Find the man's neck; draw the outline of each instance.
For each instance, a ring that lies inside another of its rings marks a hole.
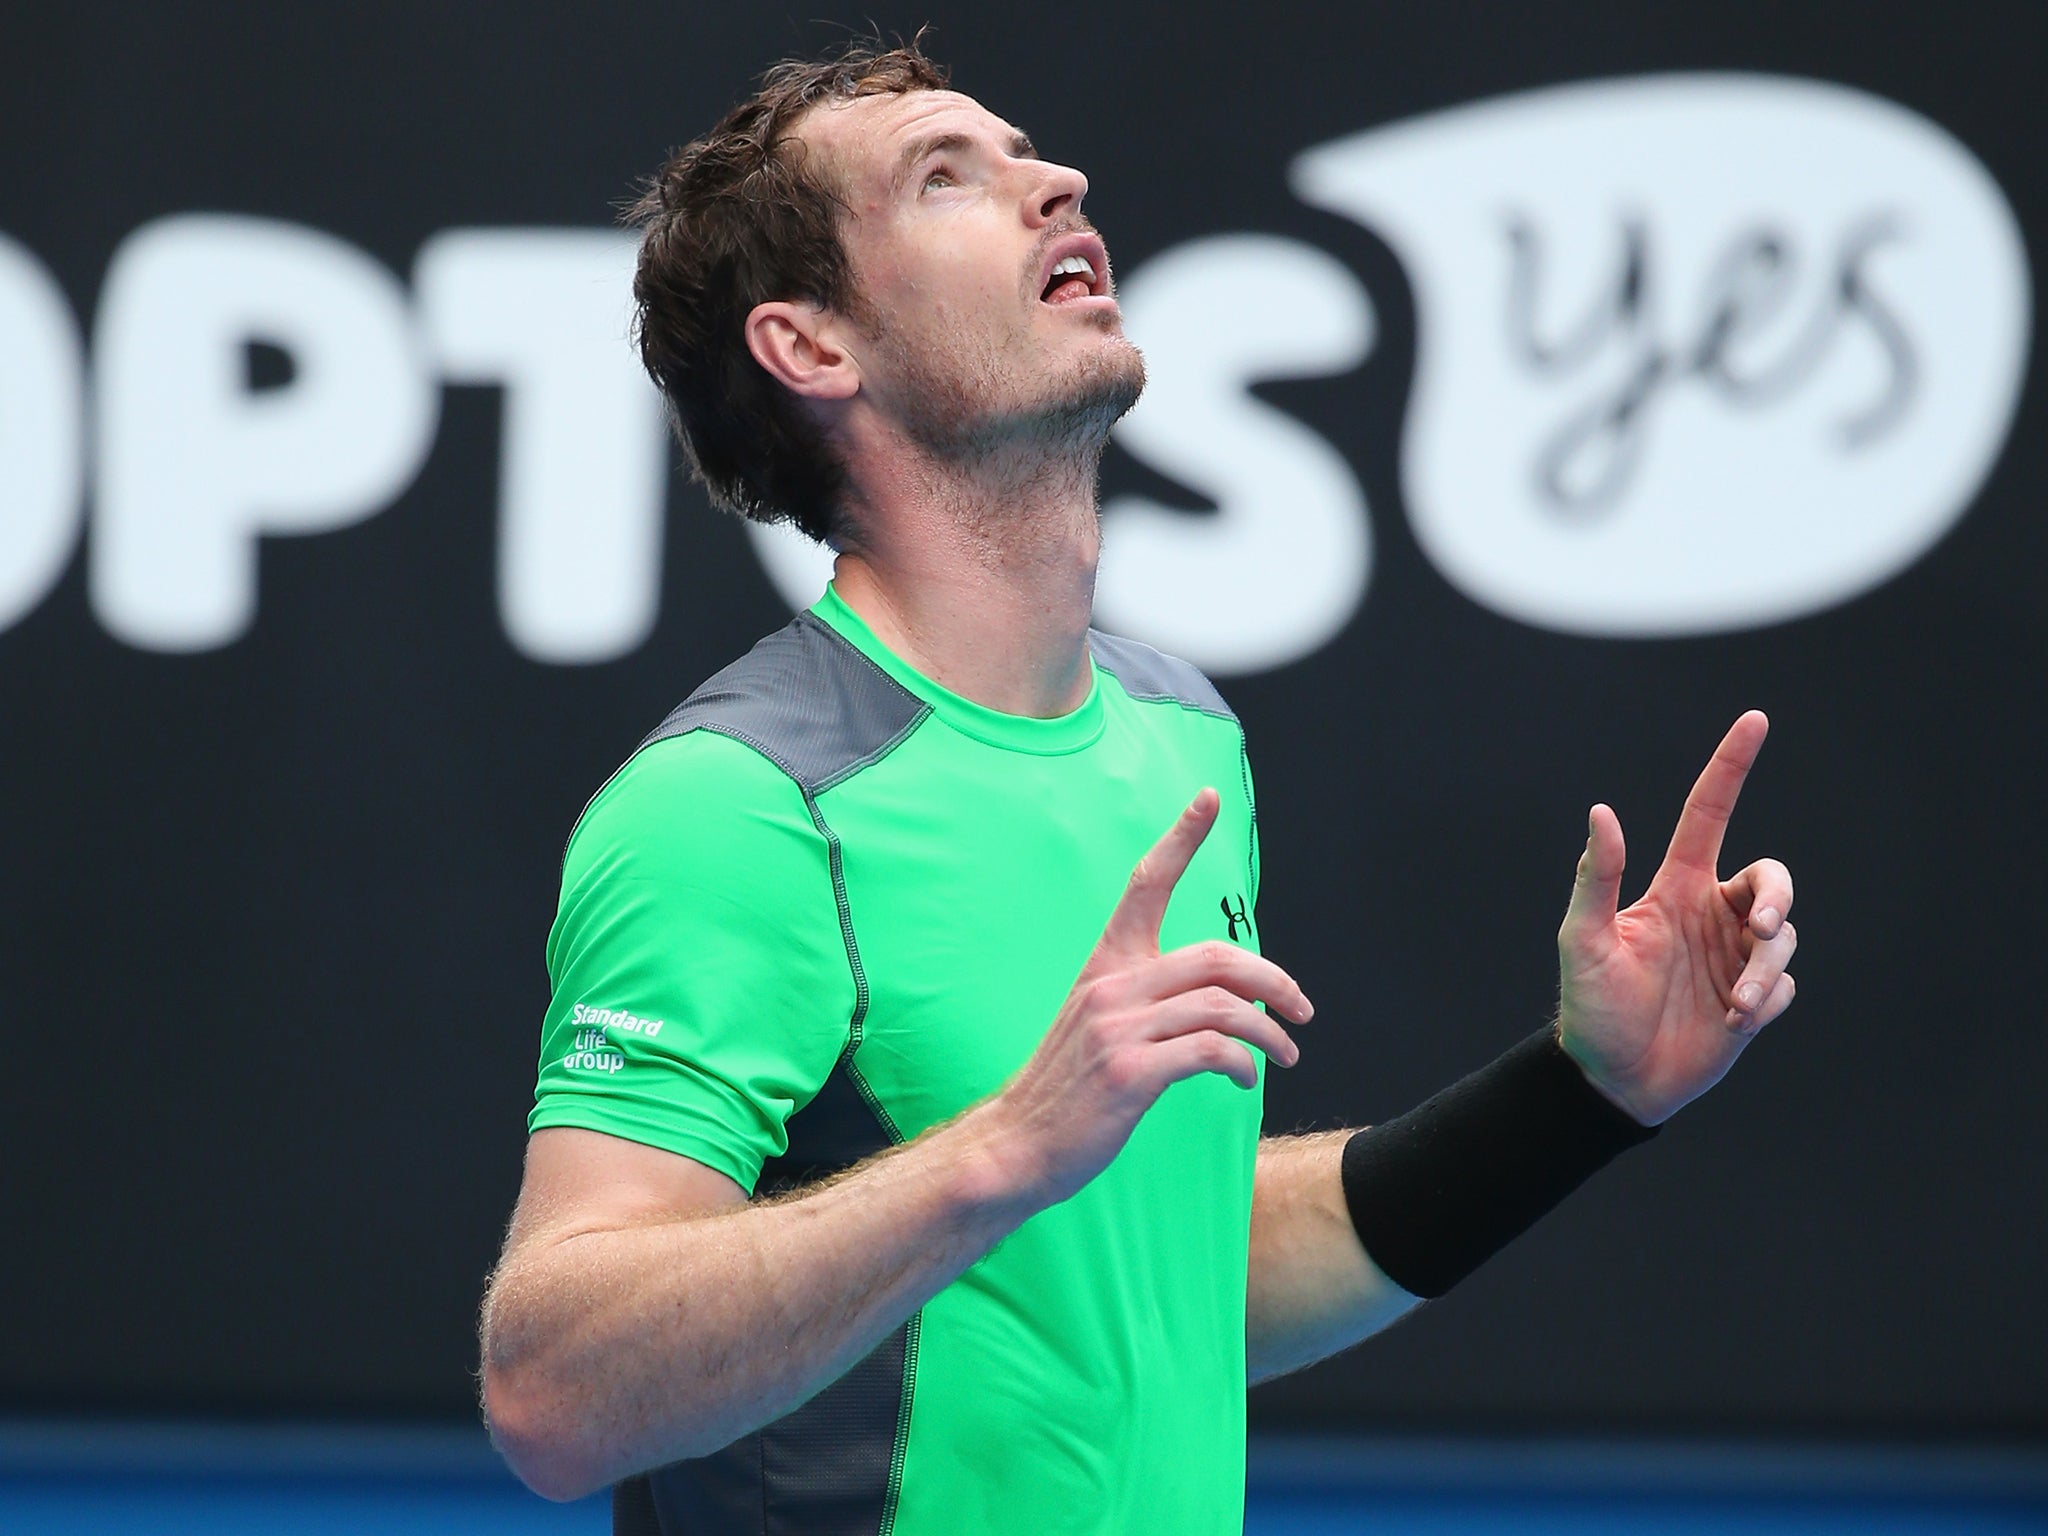
[[[862,537],[835,561],[835,585],[840,596],[890,649],[935,682],[987,708],[1045,719],[1070,712],[1086,699],[1091,677],[1087,644],[1099,540],[1093,454],[1083,460],[1038,466],[1027,474],[983,463],[972,477],[935,466],[922,456],[870,481],[851,511]]]

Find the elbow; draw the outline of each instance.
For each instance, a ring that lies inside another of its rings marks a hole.
[[[568,1410],[540,1383],[520,1379],[528,1373],[511,1372],[486,1362],[483,1372],[482,1405],[491,1441],[512,1472],[533,1492],[553,1502],[569,1502],[599,1491],[612,1480],[577,1434],[579,1416]]]
[[[571,1502],[601,1491],[644,1465],[659,1465],[709,1454],[729,1442],[734,1435],[678,1428],[665,1453],[636,1462],[622,1459],[622,1446],[591,1432],[596,1416],[534,1374],[485,1365],[482,1382],[482,1406],[491,1441],[512,1472],[533,1492],[553,1502]]]

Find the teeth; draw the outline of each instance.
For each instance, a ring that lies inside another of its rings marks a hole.
[[[1096,276],[1091,263],[1081,256],[1075,255],[1062,259],[1052,270],[1051,276],[1074,275],[1083,276],[1092,283]]]

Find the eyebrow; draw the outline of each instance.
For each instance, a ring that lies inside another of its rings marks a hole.
[[[916,165],[932,154],[965,151],[977,147],[978,141],[964,133],[953,131],[913,139],[902,149],[892,179],[892,187],[900,189]],[[1038,152],[1030,137],[1020,130],[1013,130],[1008,140],[1008,153],[1015,158],[1038,159]]]

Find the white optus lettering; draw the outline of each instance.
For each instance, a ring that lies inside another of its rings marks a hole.
[[[1381,232],[1401,257],[1417,301],[1417,367],[1399,466],[1408,513],[1425,554],[1468,596],[1510,617],[1568,633],[1622,636],[1694,635],[1775,623],[1847,600],[1906,568],[1963,515],[1999,453],[2016,407],[2030,328],[2028,274],[2019,226],[1989,173],[1944,130],[1891,103],[1839,86],[1759,75],[1657,77],[1543,89],[1366,132],[1306,152],[1292,169],[1299,195]]]
[[[1304,658],[1331,640],[1356,614],[1369,580],[1371,545],[1366,499],[1344,458],[1313,430],[1247,393],[1254,381],[1331,375],[1361,364],[1374,345],[1374,313],[1367,291],[1346,266],[1312,246],[1265,235],[1227,235],[1197,239],[1152,258],[1119,287],[1126,328],[1147,356],[1149,384],[1139,404],[1117,429],[1117,440],[1138,459],[1215,500],[1217,513],[1190,515],[1135,496],[1118,497],[1106,505],[1096,610],[1104,627],[1148,641],[1218,674],[1256,673]]]
[[[146,650],[195,651],[226,645],[247,631],[256,611],[259,534],[308,534],[352,525],[383,508],[409,484],[433,440],[439,399],[417,353],[403,289],[393,274],[350,244],[301,226],[245,217],[184,214],[150,223],[124,241],[110,267],[95,328],[98,419],[97,506],[89,567],[94,609],[111,633]],[[250,389],[245,350],[251,341],[272,344],[289,356],[294,376],[278,388]]]
[[[66,565],[81,527],[83,476],[83,361],[78,329],[62,290],[31,253],[0,235],[0,630],[21,619],[41,601]]]
[[[624,655],[642,644],[654,628],[659,608],[668,455],[661,403],[628,341],[635,240],[621,231],[470,229],[441,232],[424,246],[415,265],[415,294],[429,346],[446,378],[457,383],[502,383],[506,388],[499,495],[498,594],[505,629],[518,649],[535,661],[590,664]]]

